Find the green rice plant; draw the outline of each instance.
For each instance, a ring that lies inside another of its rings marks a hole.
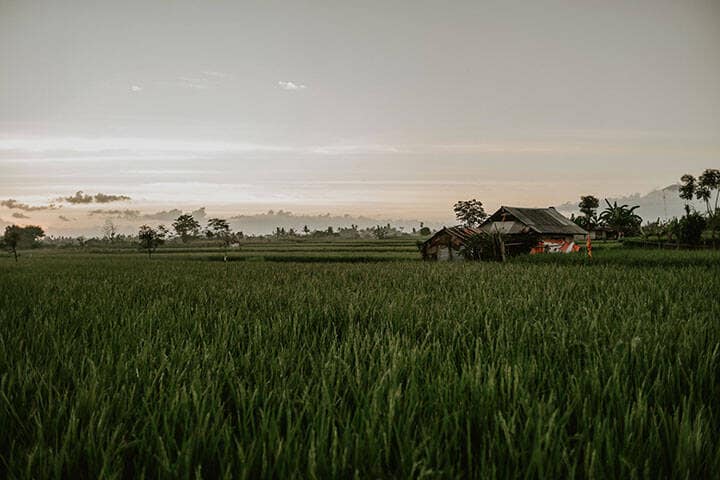
[[[720,470],[720,299],[720,256],[712,252],[607,249],[590,260],[580,255],[517,257],[506,263],[432,263],[407,260],[366,263],[322,261],[370,255],[275,252],[282,261],[212,262],[207,253],[160,255],[149,261],[140,254],[40,254],[0,260],[0,476],[14,478],[286,478],[516,478],[711,478]],[[293,261],[303,255],[313,262]]]

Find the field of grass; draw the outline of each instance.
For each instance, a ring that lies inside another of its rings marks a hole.
[[[229,261],[315,262],[319,261],[336,262],[372,262],[402,260],[418,260],[419,252],[414,239],[370,240],[347,240],[340,239],[332,241],[302,240],[296,241],[244,241],[240,246],[224,249],[218,246],[198,246],[179,244],[163,245],[153,255],[158,256],[202,260],[222,260],[226,254]],[[70,255],[74,254],[93,255],[126,255],[132,253],[139,253],[137,246],[131,244],[115,245],[109,244],[100,248],[96,247],[80,250],[76,247],[72,249],[37,250],[28,252],[29,256],[46,255]]]
[[[525,477],[530,478],[713,478],[720,470],[720,253],[599,249],[591,262],[581,255],[521,257],[507,263],[428,263],[417,261],[417,252],[316,251],[266,252],[257,261],[217,262],[215,253],[157,254],[150,261],[140,254],[25,254],[17,263],[0,256],[0,477],[251,478]],[[367,255],[390,257],[383,262],[351,263]],[[287,257],[284,262],[262,261],[274,255]]]

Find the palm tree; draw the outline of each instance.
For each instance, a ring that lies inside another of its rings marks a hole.
[[[616,230],[624,236],[624,235],[637,233],[642,222],[642,218],[633,212],[639,207],[639,205],[631,207],[625,204],[618,206],[617,201],[612,204],[606,199],[607,208],[599,215],[599,220],[605,225]]]

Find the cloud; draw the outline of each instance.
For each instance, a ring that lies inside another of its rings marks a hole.
[[[123,195],[105,194],[101,193],[97,193],[94,198],[95,203],[108,203],[122,201],[128,201],[132,199],[129,196]]]
[[[0,205],[10,209],[14,209],[26,211],[55,210],[53,209],[61,208],[53,204],[48,205],[34,206],[18,202],[14,199],[9,199],[0,201]]]
[[[111,217],[121,219],[136,219],[140,217],[140,211],[127,209],[123,210],[116,209],[114,210],[97,209],[89,212],[87,216],[100,216]]]
[[[177,87],[181,88],[199,90],[204,90],[220,86],[224,79],[225,79],[231,76],[227,73],[216,71],[202,71],[198,73],[178,77],[174,80],[157,82],[158,85],[163,86]]]
[[[202,207],[198,209],[191,212],[191,215],[197,220],[204,220],[207,216],[205,207]]]
[[[326,146],[321,146],[312,148],[312,153],[327,155],[341,155],[364,154],[388,154],[407,153],[407,152],[396,147],[388,145],[330,145]]]
[[[82,191],[77,191],[73,196],[63,197],[59,198],[58,201],[64,201],[73,204],[87,204],[93,202],[93,197],[90,195],[84,195]]]
[[[88,154],[109,153],[116,156],[118,152],[127,152],[141,159],[146,158],[138,154],[165,154],[169,152],[181,153],[185,155],[192,154],[215,154],[265,152],[300,152],[299,148],[279,145],[268,145],[227,141],[198,141],[128,137],[81,138],[73,137],[63,137],[57,138],[50,137],[46,138],[0,138],[0,151],[40,153],[46,154],[50,153],[73,152],[80,154]]]
[[[32,218],[22,213],[18,212],[14,212],[13,214],[12,212],[12,217],[19,219],[27,219]]]
[[[67,217],[63,215],[59,215],[58,218],[60,220],[64,222],[69,222],[72,220]]]
[[[212,156],[253,153],[301,154],[306,155],[349,155],[354,154],[377,155],[440,153],[447,153],[448,149],[433,145],[429,146],[395,145],[364,143],[304,145],[290,145],[264,144],[224,141],[140,138],[136,137],[111,137],[89,138],[66,137],[54,138],[0,138],[0,156],[4,151],[17,156],[31,156],[44,155],[44,160],[51,159],[61,161],[80,161],[85,158],[94,160],[151,161],[163,162]],[[465,150],[453,149],[450,153],[465,153]],[[471,148],[467,150],[476,153]]]
[[[136,85],[131,85],[130,89],[132,93],[133,92],[139,92],[143,90],[144,89],[140,86]]]
[[[77,191],[74,195],[66,197],[60,197],[55,201],[61,202],[65,202],[73,204],[89,204],[94,202],[97,203],[107,203],[131,200],[130,196],[99,193],[93,196],[84,194],[84,191]]]
[[[307,88],[306,85],[302,84],[295,83],[291,81],[278,81],[277,83],[280,88],[284,90],[291,91],[297,91],[302,90]]]
[[[141,218],[146,220],[169,221],[173,221],[185,213],[179,209],[172,209],[165,211],[161,211],[154,213],[150,213],[141,215]],[[195,219],[199,221],[203,221],[207,216],[205,206],[200,208],[192,211],[190,213]]]

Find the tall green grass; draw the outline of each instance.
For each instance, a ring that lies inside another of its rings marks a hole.
[[[62,477],[260,478],[265,477],[338,478],[360,477],[607,478],[712,477],[720,471],[720,256],[711,252],[653,252],[609,250],[589,262],[581,256],[524,258],[505,264],[462,264],[402,262],[360,264],[340,263],[204,262],[159,256],[150,261],[140,256],[35,256],[16,263],[0,257],[0,476],[45,478]]]

